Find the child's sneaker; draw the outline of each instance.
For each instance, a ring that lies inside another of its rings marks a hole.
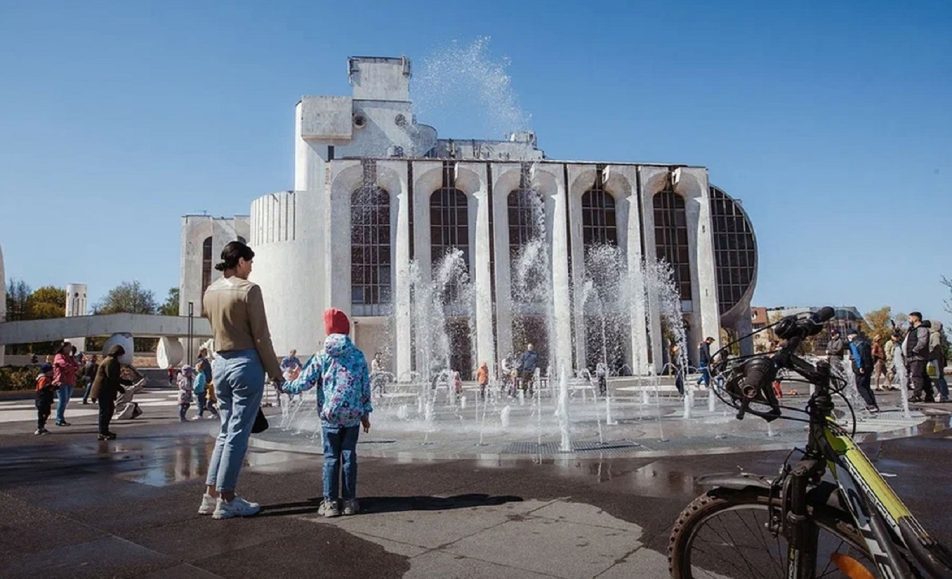
[[[359,511],[359,505],[357,499],[350,499],[344,501],[343,511],[343,515],[348,516],[357,514]]]
[[[236,517],[249,517],[257,514],[260,510],[260,506],[258,503],[250,502],[236,495],[231,501],[226,501],[220,497],[217,500],[215,509],[212,515],[212,519],[224,519]]]
[[[327,518],[331,518],[336,517],[340,515],[340,511],[338,506],[338,502],[334,500],[325,499],[322,503],[318,510],[318,514]]]
[[[38,428],[34,433],[34,435],[38,436],[47,434],[50,432],[45,428]]]
[[[211,515],[215,511],[217,503],[217,498],[212,496],[207,493],[203,493],[201,504],[198,510],[198,515]]]

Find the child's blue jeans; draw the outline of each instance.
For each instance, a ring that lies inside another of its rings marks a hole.
[[[322,426],[323,434],[324,463],[323,468],[323,492],[325,499],[334,500],[341,498],[347,500],[356,498],[357,466],[357,458],[356,447],[358,439],[360,426],[344,427],[326,425]],[[343,478],[343,489],[339,482]]]

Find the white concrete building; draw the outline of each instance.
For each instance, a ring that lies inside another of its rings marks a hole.
[[[709,182],[705,167],[663,164],[560,161],[547,158],[531,133],[517,133],[502,141],[438,139],[436,129],[416,122],[410,99],[410,62],[404,58],[357,57],[349,59],[350,97],[307,96],[295,106],[295,190],[269,194],[252,201],[248,241],[257,254],[252,279],[262,286],[276,351],[314,352],[324,335],[320,312],[329,305],[347,311],[355,322],[355,341],[369,355],[381,351],[398,378],[426,368],[418,345],[429,321],[412,312],[415,263],[424,282],[432,278],[433,265],[450,249],[460,249],[475,296],[469,318],[449,307],[451,366],[467,375],[482,360],[495,369],[500,358],[534,341],[542,356],[542,367],[569,369],[594,366],[593,352],[609,342],[617,346],[608,361],[617,373],[661,368],[666,348],[657,303],[635,304],[610,326],[602,343],[579,299],[590,250],[599,244],[617,247],[618,269],[637,270],[643,257],[665,258],[675,269],[694,359],[697,343],[707,335],[719,339],[721,323],[742,331],[750,326],[749,304],[756,278],[756,244],[750,223],[739,204]],[[538,277],[546,286],[543,299],[515,297],[512,261],[532,237],[544,235],[545,267]],[[208,236],[191,215],[183,221],[182,303],[199,300],[202,288],[196,255]],[[641,279],[633,275],[624,289],[638,292]],[[219,237],[212,236],[213,257],[220,252]],[[235,224],[229,237],[239,235]]]
[[[246,241],[249,237],[249,216],[239,215],[231,217],[214,217],[206,215],[187,215],[182,217],[181,228],[181,238],[179,315],[188,315],[188,303],[192,302],[195,316],[202,316],[202,298],[205,288],[222,275],[213,268],[220,260],[221,251],[228,242],[235,240]]]

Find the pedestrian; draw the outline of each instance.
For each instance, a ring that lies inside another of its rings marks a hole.
[[[929,329],[922,324],[922,313],[915,311],[908,315],[910,326],[903,345],[903,350],[908,367],[910,381],[913,387],[913,394],[909,401],[914,402],[934,402],[934,396],[926,370],[926,365],[929,355]]]
[[[84,393],[83,395],[82,404],[85,405],[89,403],[88,401],[98,368],[98,360],[96,355],[88,356],[82,369],[82,378],[85,383]]]
[[[714,337],[708,337],[699,344],[699,351],[698,355],[700,376],[699,377],[697,383],[702,386],[707,387],[710,382],[710,369],[711,357],[710,346],[714,341]]]
[[[214,418],[219,416],[216,406],[216,401],[214,389],[212,366],[208,354],[207,348],[201,348],[198,353],[195,369],[196,375],[195,393],[199,401],[199,417],[203,415],[204,411],[208,411],[210,414],[209,418]],[[201,373],[202,393],[199,395],[198,376]]]
[[[191,366],[186,364],[181,369],[177,382],[179,392],[178,397],[179,412],[180,422],[185,422],[187,418],[187,413],[192,403],[194,390],[194,379],[195,373]]]
[[[888,389],[889,384],[889,380],[886,368],[887,368],[886,353],[885,349],[881,342],[882,338],[880,334],[874,334],[871,346],[871,351],[874,363],[873,369],[872,373],[876,380],[875,387],[876,392]],[[885,386],[881,386],[881,377],[886,377],[887,381]]]
[[[528,389],[528,396],[532,398],[534,391],[534,377],[535,371],[538,365],[538,355],[534,350],[533,343],[528,343],[519,363],[518,370],[521,380],[521,388],[524,392]]]
[[[514,353],[510,351],[502,360],[500,364],[501,374],[503,383],[502,387],[506,392],[509,397],[515,396],[515,387],[513,378],[513,374],[515,367],[515,358]]]
[[[476,375],[477,383],[480,389],[480,399],[485,400],[486,390],[489,380],[489,374],[488,365],[484,360],[477,370]]]
[[[286,357],[282,359],[280,367],[281,365],[282,374],[286,381],[291,379],[295,376],[297,372],[301,370],[302,366],[300,359],[296,356],[297,352],[293,348]]]
[[[874,364],[869,342],[854,329],[850,329],[847,336],[849,343],[851,362],[858,392],[866,404],[867,412],[879,412],[879,408],[870,386]]]
[[[323,501],[317,514],[332,518],[341,514],[339,499],[343,500],[343,515],[352,515],[360,512],[357,498],[357,444],[361,425],[366,434],[370,429],[370,414],[372,410],[369,373],[365,357],[349,337],[350,323],[344,311],[329,307],[324,313],[325,338],[323,350],[308,361],[298,378],[284,385],[283,390],[289,394],[297,394],[316,387],[317,407],[322,425],[324,458],[323,469]]]
[[[210,514],[216,519],[249,516],[259,513],[260,505],[246,500],[235,493],[238,479],[247,449],[251,429],[260,410],[266,373],[280,387],[284,380],[271,340],[260,286],[247,280],[253,269],[254,252],[242,241],[232,241],[225,245],[216,269],[223,272],[223,276],[208,287],[203,298],[203,307],[212,329],[216,351],[213,367],[214,384],[219,402],[221,426],[207,470],[206,487],[198,512],[203,515]]]
[[[902,340],[902,335],[898,330],[894,330],[890,335],[889,339],[886,343],[884,348],[886,361],[888,386],[890,390],[897,390],[895,383],[899,367],[905,368],[905,364],[902,358],[902,350],[901,346]]]
[[[947,358],[948,342],[944,332],[942,323],[938,321],[931,322],[929,345],[930,361],[936,370],[936,377],[935,384],[939,394],[939,402],[945,403],[949,402],[949,394],[948,385],[944,375]]]
[[[595,367],[595,373],[598,385],[599,394],[603,396],[607,394],[607,380],[608,368],[604,361],[599,361]]]
[[[37,428],[34,434],[38,436],[50,433],[45,427],[47,420],[51,414],[53,401],[55,396],[56,388],[53,384],[53,366],[49,364],[43,364],[39,369],[39,373],[35,380],[35,402],[37,410]]]
[[[96,375],[90,393],[91,401],[99,403],[98,430],[98,441],[115,439],[116,435],[109,430],[110,423],[115,411],[115,401],[119,394],[125,392],[123,383],[131,384],[131,382],[122,378],[122,368],[119,360],[126,352],[120,344],[114,344],[98,366]]]
[[[58,400],[55,425],[60,426],[70,426],[65,417],[65,412],[74,388],[79,370],[79,365],[75,358],[75,347],[65,340],[58,349],[53,362],[53,383],[57,388],[57,396]]]
[[[671,345],[670,352],[670,358],[675,376],[675,385],[680,396],[684,397],[684,370],[682,360],[682,355],[681,346],[676,342]]]

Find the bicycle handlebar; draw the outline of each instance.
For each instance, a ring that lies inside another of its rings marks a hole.
[[[813,313],[787,316],[775,325],[775,334],[785,342],[779,351],[770,356],[757,356],[744,361],[741,368],[732,375],[725,386],[727,393],[739,403],[737,419],[743,419],[746,413],[751,413],[769,422],[781,417],[781,409],[772,385],[780,368],[786,368],[795,371],[814,384],[825,388],[829,382],[829,365],[825,363],[815,365],[795,355],[796,350],[805,338],[819,333],[823,328],[823,324],[834,316],[835,312],[832,307],[827,306]],[[754,402],[769,406],[770,410],[765,412],[754,409],[749,406]]]

